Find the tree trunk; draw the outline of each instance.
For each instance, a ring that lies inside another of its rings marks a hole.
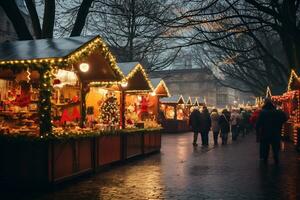
[[[29,12],[31,18],[33,31],[34,31],[34,34],[36,38],[41,38],[42,34],[41,26],[40,23],[39,19],[35,5],[35,2],[32,0],[25,0],[27,8]]]
[[[83,0],[80,6],[75,22],[74,26],[70,35],[71,37],[74,36],[80,36],[81,33],[85,24],[88,13],[92,3],[95,0]]]
[[[33,38],[30,32],[22,15],[17,5],[14,0],[0,0],[0,6],[1,6],[12,23],[19,39],[22,40],[32,40]]]
[[[43,24],[42,37],[45,38],[51,38],[53,37],[53,33],[55,18],[55,0],[45,0],[45,6],[44,15]]]
[[[298,70],[299,72],[300,66],[300,31],[297,26],[297,17],[296,13],[297,9],[294,1],[283,1],[283,2],[279,9],[279,12],[282,17],[281,19],[282,27],[281,31],[279,33],[289,64],[289,68]]]

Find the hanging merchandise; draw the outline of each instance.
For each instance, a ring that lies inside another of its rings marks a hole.
[[[54,79],[54,82],[58,82],[56,80],[58,79],[61,83],[56,84],[58,85],[60,84],[65,85],[76,85],[76,84],[78,80],[77,75],[76,76],[75,72],[59,69],[55,75],[56,79]]]

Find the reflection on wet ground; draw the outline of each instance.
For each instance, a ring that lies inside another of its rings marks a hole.
[[[199,146],[194,149],[191,144],[192,138],[192,133],[185,133],[183,134],[172,134],[164,135],[161,153],[153,155],[141,160],[133,161],[122,166],[118,166],[109,170],[71,184],[46,194],[29,195],[21,194],[22,198],[48,200],[64,200],[68,199],[72,200],[109,199],[136,199],[140,200],[147,199],[250,199],[280,199],[289,200],[300,199],[300,190],[299,186],[300,180],[300,156],[294,150],[290,144],[286,144],[281,155],[281,163],[279,167],[276,167],[271,159],[268,165],[261,163],[258,159],[258,145],[255,141],[255,135],[249,135],[244,138],[240,138],[237,142],[224,146],[220,145],[215,147],[212,144],[207,148]],[[15,195],[12,194],[10,199]]]

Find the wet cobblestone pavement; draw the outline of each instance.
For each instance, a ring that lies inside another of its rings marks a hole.
[[[108,171],[80,180],[79,182],[73,183],[51,192],[29,196],[25,194],[15,194],[17,199],[58,200],[134,199],[140,200],[159,199],[199,199],[228,200],[226,199],[243,200],[267,199],[274,200],[278,199],[289,200],[293,200],[300,199],[300,156],[294,150],[291,145],[283,146],[283,151],[281,154],[281,163],[279,167],[276,167],[271,159],[268,165],[260,163],[258,159],[258,146],[253,135],[249,135],[244,138],[240,138],[237,142],[223,146],[221,145],[214,147],[211,143],[208,149],[200,146],[193,148],[191,144],[192,138],[192,133],[185,133],[183,134],[172,134],[164,135],[161,153],[152,155],[144,159],[133,161],[124,165],[115,167]],[[11,195],[5,199],[12,199],[14,195]]]

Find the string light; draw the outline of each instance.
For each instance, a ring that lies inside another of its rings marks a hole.
[[[187,101],[186,104],[188,105],[192,105],[192,101],[190,96],[189,96]]]
[[[101,53],[105,60],[107,60],[109,65],[118,76],[121,80],[125,79],[125,76],[117,65],[114,57],[106,46],[106,44],[100,39],[99,35],[81,47],[73,52],[69,55],[65,57],[51,58],[39,58],[24,60],[12,60],[2,61],[1,60],[0,65],[21,65],[22,68],[25,64],[29,64],[34,63],[32,64],[42,63],[54,65],[62,67],[68,67],[75,63],[77,63],[86,59],[90,54],[94,53],[96,49],[100,49],[100,53]]]
[[[293,70],[292,68],[291,73],[288,83],[288,89],[286,90],[290,91],[291,89],[291,85],[294,79],[298,79],[298,75],[296,73],[294,69]]]
[[[168,97],[172,96],[171,95],[168,88],[165,83],[164,80],[160,80],[159,84],[157,86],[154,90],[155,93],[158,94],[157,91],[160,87],[163,87],[166,92],[166,96]]]
[[[146,73],[144,69],[141,65],[141,64],[138,63],[131,71],[126,78],[128,81],[132,78],[133,78],[135,74],[139,71],[141,71],[143,76],[145,79],[148,85],[151,90],[151,91],[155,91],[154,90],[153,86]]]
[[[266,95],[265,97],[268,98],[272,98],[272,94],[269,86],[267,86]]]

